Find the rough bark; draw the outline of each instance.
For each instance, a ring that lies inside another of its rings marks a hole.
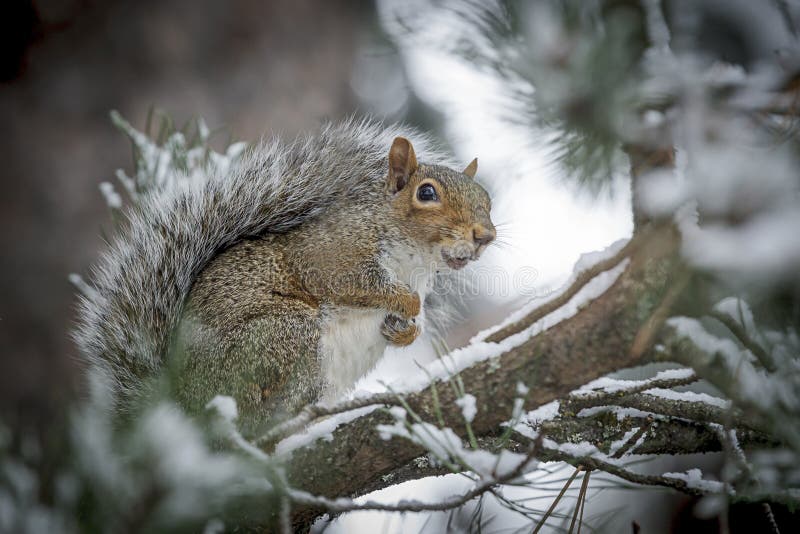
[[[588,417],[561,418],[541,424],[537,429],[547,437],[560,443],[591,443],[607,454],[613,454],[611,447],[612,443],[622,439],[627,432],[633,429],[641,429],[645,434],[644,440],[638,443],[635,438],[626,451],[632,454],[686,454],[716,452],[723,451],[723,446],[719,433],[702,422],[684,419],[684,413],[675,418],[643,417],[626,416],[619,419],[615,413],[605,412]],[[739,442],[744,448],[753,445],[771,445],[766,435],[754,430],[740,427],[736,429]],[[656,414],[666,411],[677,412],[682,406],[671,401],[660,401],[658,407],[648,403],[654,409]],[[717,410],[710,408],[712,413]]]

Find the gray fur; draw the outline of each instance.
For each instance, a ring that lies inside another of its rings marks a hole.
[[[358,194],[386,176],[388,148],[397,135],[413,139],[421,162],[449,165],[450,161],[434,149],[427,136],[404,126],[352,120],[328,125],[318,135],[301,138],[289,143],[278,140],[263,142],[252,148],[225,174],[212,173],[200,181],[176,180],[167,188],[144,197],[126,213],[126,223],[113,239],[92,272],[91,281],[96,294],[90,297],[82,296],[79,303],[78,323],[74,336],[82,357],[118,409],[125,409],[124,400],[137,393],[144,378],[151,376],[161,367],[187,295],[197,275],[215,255],[246,237],[288,230],[319,214],[343,195]],[[444,305],[440,295],[427,302],[431,319],[440,319],[443,315],[432,309]]]

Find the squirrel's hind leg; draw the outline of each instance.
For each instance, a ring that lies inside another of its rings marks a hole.
[[[235,328],[225,333],[207,331],[189,351],[183,376],[183,397],[192,405],[201,407],[216,394],[229,395],[235,399],[239,408],[239,425],[244,435],[254,435],[300,411],[305,405],[316,401],[319,397],[322,385],[319,366],[318,349],[320,334],[319,309],[299,299],[272,294],[263,309],[269,312],[245,319]],[[195,398],[194,391],[212,396],[204,399]]]

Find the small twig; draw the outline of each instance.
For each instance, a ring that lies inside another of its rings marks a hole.
[[[627,453],[631,448],[635,446],[639,439],[651,428],[652,424],[652,418],[648,416],[648,424],[642,425],[612,456],[615,459],[619,459]]]
[[[433,378],[429,371],[415,360],[417,367],[425,373],[431,386],[432,399],[434,411],[439,425],[441,427],[446,427],[441,408],[436,381]]]
[[[693,372],[690,375],[678,378],[666,378],[662,379],[656,378],[640,381],[629,381],[633,384],[627,388],[608,392],[604,391],[592,392],[584,394],[573,394],[563,401],[559,408],[562,413],[566,410],[576,413],[582,409],[596,406],[600,406],[608,404],[614,405],[623,397],[632,396],[651,389],[669,389],[694,383],[700,378]]]
[[[772,530],[773,534],[781,534],[781,533],[776,520],[771,506],[768,502],[764,502],[762,505],[766,516]]]
[[[583,505],[585,501],[588,484],[591,471],[587,471],[584,476],[582,482],[571,523],[569,529],[569,534],[573,533],[576,522],[580,513],[582,523],[582,515]],[[578,524],[578,528],[580,531],[580,521]]]
[[[627,481],[642,485],[667,487],[690,495],[701,496],[709,493],[697,487],[692,486],[682,479],[662,476],[641,474],[630,471],[621,466],[610,463],[594,457],[575,457],[555,449],[542,447],[540,460],[545,459],[549,461],[562,461],[575,465],[579,465],[586,469],[602,471]],[[730,496],[732,502],[762,502],[766,501],[793,506],[800,504],[800,492],[790,490],[783,492],[759,492],[737,493]]]
[[[584,489],[584,495],[581,501],[580,515],[579,519],[578,528],[578,534],[580,534],[583,522],[583,518],[586,500],[586,489]],[[589,477],[592,471],[587,471],[586,476],[585,474],[584,484],[588,490],[588,485]]]
[[[740,470],[747,476],[749,480],[755,483],[756,487],[761,485],[747,461],[745,454],[740,445],[737,434],[735,429],[730,429],[722,427],[718,430],[725,445],[726,445]],[[764,501],[763,506],[765,514],[774,534],[780,534],[780,531],[769,503]]]
[[[546,521],[554,511],[558,503],[570,486],[577,475],[583,468],[579,465],[568,480],[541,519],[531,534],[537,534],[544,525]]]
[[[301,430],[315,420],[323,417],[342,413],[374,405],[388,405],[392,406],[399,405],[396,393],[379,393],[369,397],[352,399],[332,406],[320,404],[307,405],[297,416],[277,425],[258,438],[254,442],[257,446],[262,447],[275,443]]]
[[[773,359],[766,351],[763,347],[749,336],[746,331],[734,318],[727,314],[714,310],[709,313],[709,316],[721,322],[758,360],[765,369],[770,372],[774,372],[778,369]]]

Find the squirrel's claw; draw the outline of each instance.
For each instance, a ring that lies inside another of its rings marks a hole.
[[[393,314],[387,314],[381,326],[381,334],[391,343],[398,346],[406,346],[412,343],[418,336],[420,332],[414,319],[405,319]]]

